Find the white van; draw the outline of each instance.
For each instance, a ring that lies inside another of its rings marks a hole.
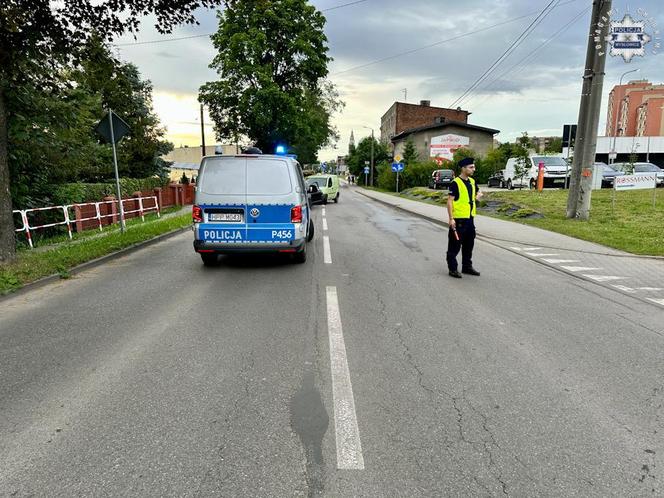
[[[517,163],[517,158],[510,158],[507,162],[504,172],[504,184],[509,189],[516,187],[522,187],[534,189],[537,181],[539,165],[540,162],[544,164],[544,187],[563,187],[571,169],[565,159],[559,156],[551,156],[533,155],[528,158],[526,166],[526,171],[522,177],[516,175],[515,167]]]

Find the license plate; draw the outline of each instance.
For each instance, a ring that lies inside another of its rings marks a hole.
[[[564,181],[564,179],[556,179],[555,178],[554,183],[563,183]]]
[[[222,222],[228,222],[243,223],[243,214],[239,213],[209,213],[208,217],[209,221]]]

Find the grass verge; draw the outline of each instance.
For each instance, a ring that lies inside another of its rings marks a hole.
[[[16,290],[28,283],[50,275],[58,274],[63,278],[69,278],[71,269],[78,265],[131,246],[148,240],[191,224],[191,214],[188,213],[167,218],[155,219],[141,223],[132,224],[124,234],[117,231],[104,232],[95,237],[90,237],[69,243],[63,243],[48,247],[43,247],[38,250],[23,249],[18,251],[17,256],[14,262],[0,266],[0,296]]]
[[[593,191],[591,217],[588,222],[565,218],[568,191],[560,190],[546,190],[542,192],[527,190],[515,191],[486,192],[480,204],[479,213],[485,215],[533,226],[639,255],[664,256],[664,189],[657,189],[655,207],[653,207],[653,190],[643,190],[616,192],[615,209],[612,205],[613,190],[607,189]],[[425,187],[418,187],[402,191],[401,197],[444,206],[447,199],[447,190],[432,190]],[[383,192],[396,195],[392,192]]]

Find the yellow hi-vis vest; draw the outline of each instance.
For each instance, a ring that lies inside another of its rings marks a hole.
[[[473,201],[472,212],[471,211],[471,206],[467,188],[461,177],[456,177],[454,180],[458,187],[459,195],[459,199],[453,201],[453,217],[456,219],[469,219],[471,216],[476,217],[476,185],[473,177],[468,177],[471,184]]]

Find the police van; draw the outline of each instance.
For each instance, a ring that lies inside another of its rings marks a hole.
[[[219,254],[238,253],[289,253],[296,263],[305,263],[307,255],[307,242],[313,240],[314,230],[309,203],[301,166],[294,157],[257,154],[243,154],[231,156],[220,155],[203,157],[199,171],[193,210],[194,248],[201,256],[203,263],[207,266],[217,264]]]

